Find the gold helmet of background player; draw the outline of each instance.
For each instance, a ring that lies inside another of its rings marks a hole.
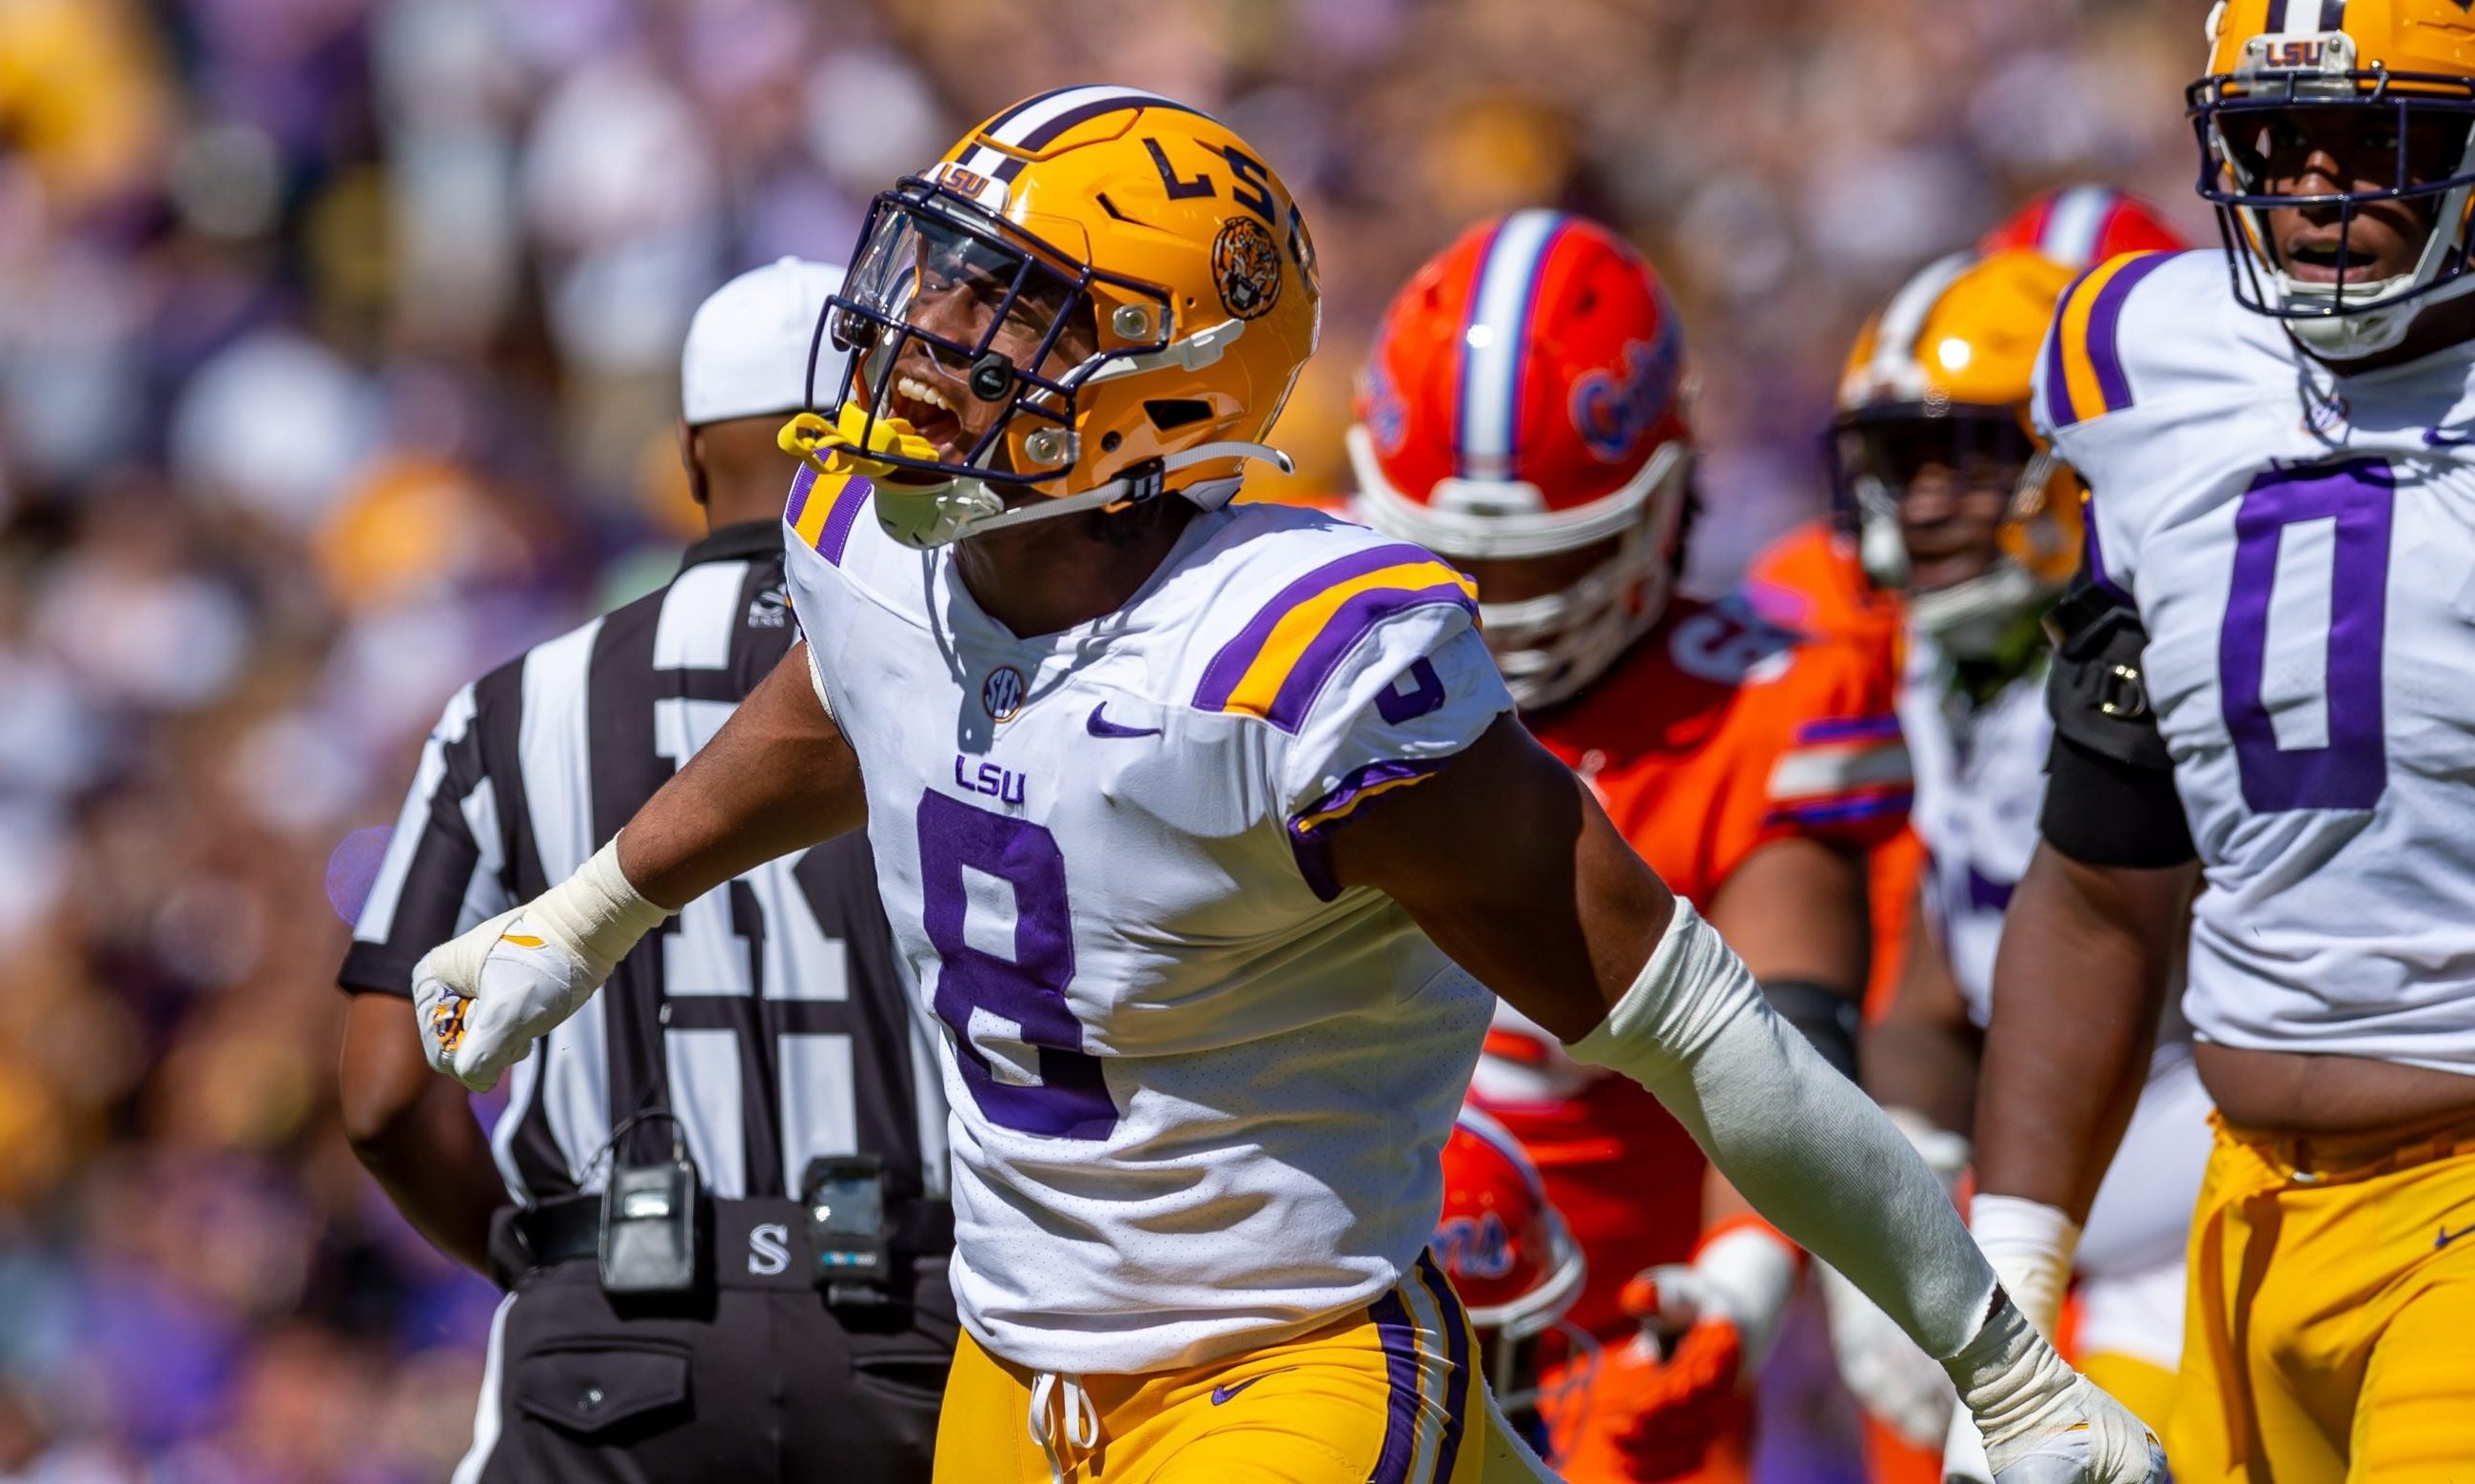
[[[832,299],[821,329],[852,352],[831,425],[812,413],[795,430],[825,473],[871,477],[879,519],[897,541],[928,547],[1006,524],[1175,494],[1212,509],[1237,491],[1244,458],[1287,461],[1263,443],[1319,333],[1319,293],[1312,242],[1285,184],[1242,139],[1213,118],[1165,97],[1120,86],[1084,86],[1045,93],[1006,109],[972,131],[933,168],[875,199],[844,291]]]
[[[1877,584],[1907,593],[1912,620],[1956,653],[1982,652],[2062,587],[2077,560],[2081,530],[2077,481],[2036,438],[2028,418],[2033,377],[2043,335],[2073,273],[2032,250],[2005,249],[1983,255],[1957,254],[1929,265],[1904,285],[1860,332],[1843,376],[1834,443],[1837,494],[1843,513],[1856,523],[1865,568]],[[1959,581],[1926,587],[1918,583],[1901,510],[1923,480],[1954,499],[1964,490],[2004,501],[1979,570]]]

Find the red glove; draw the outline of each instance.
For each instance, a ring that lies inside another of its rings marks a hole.
[[[1734,1320],[1705,1308],[1679,1334],[1672,1333],[1675,1303],[1662,1306],[1656,1276],[1647,1272],[1630,1279],[1619,1301],[1628,1315],[1645,1322],[1644,1339],[1625,1348],[1625,1360],[1614,1368],[1620,1377],[1611,1389],[1603,1374],[1601,1402],[1609,1408],[1609,1430],[1634,1480],[1656,1482],[1699,1471],[1710,1448],[1742,1416],[1743,1338]],[[1671,1331],[1663,1360],[1651,1349],[1651,1336],[1666,1328]]]

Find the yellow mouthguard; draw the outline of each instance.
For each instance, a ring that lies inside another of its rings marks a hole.
[[[880,478],[897,466],[870,457],[870,453],[893,452],[905,457],[936,462],[940,454],[935,445],[916,432],[905,420],[881,416],[870,422],[867,409],[856,401],[845,401],[832,424],[815,412],[799,412],[782,426],[776,439],[781,450],[809,463],[821,476]]]

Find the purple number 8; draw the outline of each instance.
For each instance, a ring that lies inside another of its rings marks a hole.
[[[2247,489],[2237,511],[2235,566],[2219,645],[2219,685],[2246,804],[2257,814],[2319,809],[2369,809],[2387,788],[2382,660],[2395,473],[2381,460],[2265,472]],[[2281,540],[2296,522],[2332,519],[2335,535],[2325,650],[2326,742],[2319,747],[2282,748],[2264,698],[2268,618]]]
[[[953,1033],[961,1076],[983,1114],[999,1127],[1036,1134],[1085,1139],[1106,1137],[1118,1119],[1098,1058],[1083,1051],[1082,1028],[1066,996],[1076,967],[1063,858],[1052,833],[1039,823],[993,814],[932,791],[923,794],[917,819],[921,854],[925,930],[941,960],[933,1008]],[[1009,883],[1016,896],[1015,953],[1011,960],[972,947],[966,939],[965,866]],[[970,1038],[970,1016],[975,1008],[1019,1027],[1020,1040],[1037,1050],[1039,1085],[1001,1083]]]

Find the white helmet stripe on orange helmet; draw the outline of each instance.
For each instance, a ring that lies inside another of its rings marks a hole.
[[[1558,212],[1532,209],[1514,213],[1503,222],[1489,245],[1477,280],[1462,335],[1462,377],[1456,453],[1458,474],[1471,479],[1504,479],[1512,477],[1531,304],[1543,264],[1566,219]]]
[[[2092,264],[2096,245],[2110,215],[2121,198],[2118,193],[2104,186],[2077,185],[2059,192],[2053,199],[2037,243],[2038,250],[2055,261],[2084,266]]]

